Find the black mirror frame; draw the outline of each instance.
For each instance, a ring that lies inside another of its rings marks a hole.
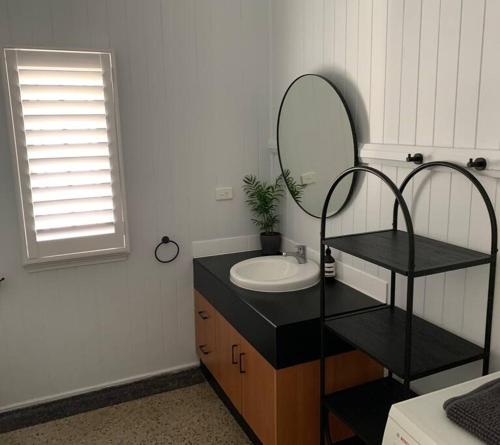
[[[308,73],[296,78],[288,87],[285,92],[281,101],[278,114],[276,135],[277,139],[277,147],[278,157],[281,171],[283,175],[284,169],[280,150],[279,133],[279,129],[282,111],[285,99],[289,91],[295,83],[304,77],[313,76],[321,79],[331,86],[341,100],[348,118],[351,130],[352,136],[354,156],[354,165],[351,167],[357,167],[359,164],[358,149],[357,138],[355,130],[354,123],[350,110],[344,97],[337,87],[326,77],[318,74]],[[327,216],[329,218],[339,214],[345,207],[352,197],[357,181],[358,176],[356,172],[353,176],[350,188],[345,200],[338,210]],[[312,214],[307,210],[294,198],[295,203],[307,214],[317,219],[321,219],[321,214],[317,215]],[[290,192],[288,184],[285,179],[285,183],[289,192]],[[294,196],[290,193],[292,197]]]

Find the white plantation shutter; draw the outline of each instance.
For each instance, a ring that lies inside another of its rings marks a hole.
[[[4,49],[15,163],[17,170],[26,264],[101,255],[122,254],[128,251],[123,184],[121,175],[116,92],[113,81],[111,53],[96,52]]]

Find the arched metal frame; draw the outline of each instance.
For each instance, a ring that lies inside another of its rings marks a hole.
[[[321,270],[324,271],[326,239],[326,221],[328,217],[328,205],[337,186],[346,176],[360,172],[371,173],[387,184],[395,196],[393,211],[393,230],[397,230],[398,222],[398,209],[401,208],[408,235],[408,261],[406,318],[405,339],[404,384],[407,390],[410,391],[413,302],[413,298],[415,271],[415,236],[411,216],[403,194],[406,187],[413,177],[423,170],[435,167],[444,167],[457,171],[469,179],[480,194],[485,204],[489,216],[491,228],[491,251],[487,307],[483,362],[483,376],[489,372],[490,351],[495,282],[498,228],[494,208],[486,191],[482,185],[472,173],[459,165],[443,161],[424,163],[411,171],[403,181],[399,188],[383,173],[376,169],[366,166],[354,166],[344,171],[336,178],[327,195],[323,208],[321,219],[321,239],[320,248]],[[323,272],[320,284],[320,315],[321,337],[320,374],[320,395],[321,399],[320,412],[320,444],[324,445],[326,436],[330,439],[328,419],[328,412],[324,406],[325,388],[326,335],[325,324],[325,278]],[[390,306],[395,307],[395,272],[391,271],[391,285]]]
[[[400,206],[405,220],[408,236],[408,286],[407,305],[410,309],[407,313],[406,321],[405,344],[411,346],[412,329],[411,328],[412,320],[414,265],[415,267],[415,247],[413,223],[406,203],[401,192],[391,179],[379,170],[366,166],[355,166],[345,170],[338,176],[329,190],[322,210],[321,223],[320,270],[323,271],[325,262],[326,232],[326,223],[328,216],[328,209],[329,203],[334,192],[338,185],[346,176],[363,172],[373,174],[383,181],[391,190]],[[320,379],[320,395],[321,399],[320,416],[320,421],[321,443],[323,445],[325,440],[325,434],[328,430],[328,413],[325,409],[323,401],[325,396],[325,366],[326,334],[324,325],[325,317],[325,277],[322,272],[322,278],[320,284],[320,311],[321,333]],[[409,377],[411,366],[411,353],[405,354],[405,376]],[[409,378],[405,378],[405,385],[409,390]],[[406,349],[411,351],[411,347]]]
[[[280,168],[283,174],[284,168],[281,155],[279,133],[279,129],[283,107],[287,94],[296,82],[305,77],[310,76],[316,77],[326,82],[336,93],[340,99],[343,105],[347,115],[352,135],[353,143],[354,167],[359,164],[357,137],[356,135],[354,121],[346,101],[339,89],[326,77],[318,74],[306,73],[298,77],[289,85],[284,94],[280,104],[277,121],[277,130],[276,134],[277,140],[277,149]],[[329,218],[341,212],[352,197],[354,193],[357,177],[354,175],[349,191],[343,204],[339,208],[338,210],[327,216]],[[294,199],[295,203],[307,214],[315,218],[321,218],[317,215],[313,214],[308,211],[298,202]],[[288,184],[285,182],[288,190],[289,190]]]
[[[399,190],[402,194],[408,184],[415,175],[426,169],[436,167],[443,167],[453,169],[468,178],[479,192],[486,206],[490,220],[491,228],[491,255],[497,254],[497,223],[494,208],[486,191],[477,178],[468,170],[454,163],[443,161],[435,161],[422,164],[410,172],[403,181],[399,188]],[[397,230],[397,222],[398,200],[395,200],[393,211],[393,228]]]
[[[488,292],[484,344],[483,375],[486,375],[489,371],[489,367],[491,344],[491,338],[495,283],[497,246],[498,230],[496,217],[493,205],[486,191],[478,179],[468,170],[454,163],[443,161],[435,161],[422,164],[410,172],[403,181],[399,188],[401,195],[412,178],[422,171],[430,168],[439,167],[445,167],[457,171],[466,177],[474,186],[481,196],[486,207],[490,221],[491,233],[491,244],[490,253],[491,255]],[[395,200],[393,210],[393,229],[396,230],[398,222],[398,200]],[[394,305],[394,289],[395,273],[391,271],[391,304]]]

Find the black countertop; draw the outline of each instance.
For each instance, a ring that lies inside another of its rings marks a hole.
[[[237,253],[194,259],[194,286],[272,365],[277,369],[305,362],[319,358],[320,352],[320,294],[319,285],[300,291],[277,293],[256,292],[239,288],[230,282],[229,273],[232,266],[240,261],[261,255],[259,251]],[[330,316],[382,305],[378,301],[338,281],[327,282],[326,313]],[[334,354],[351,350],[350,346],[337,337],[329,336],[329,353]]]

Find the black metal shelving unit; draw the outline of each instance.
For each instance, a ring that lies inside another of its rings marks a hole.
[[[463,167],[447,162],[429,162],[416,167],[405,179],[399,188],[382,171],[366,166],[356,166],[346,170],[335,180],[328,193],[324,204],[321,221],[321,269],[324,265],[325,248],[329,246],[390,270],[391,274],[389,303],[380,307],[329,317],[325,314],[325,277],[321,283],[321,445],[330,440],[328,416],[331,412],[345,422],[357,436],[351,441],[371,445],[380,445],[391,404],[416,396],[410,387],[411,381],[445,370],[478,360],[483,360],[483,376],[489,372],[489,364],[497,250],[497,226],[495,212],[487,193],[476,177]],[[445,167],[460,173],[470,180],[482,197],[489,215],[491,230],[491,251],[487,254],[414,234],[411,216],[402,193],[415,174],[432,167]],[[413,314],[414,278],[486,264],[490,267],[484,343],[481,347],[462,338]],[[333,237],[326,237],[327,210],[332,196],[337,186],[344,177],[362,172],[375,175],[389,187],[395,196],[392,229]],[[325,383],[326,335],[329,330],[356,348],[364,352],[387,368],[388,376],[375,381],[331,394],[325,394]],[[405,310],[395,306],[395,288],[396,274],[407,276],[407,294]],[[403,214],[407,232],[398,230],[398,210]]]

